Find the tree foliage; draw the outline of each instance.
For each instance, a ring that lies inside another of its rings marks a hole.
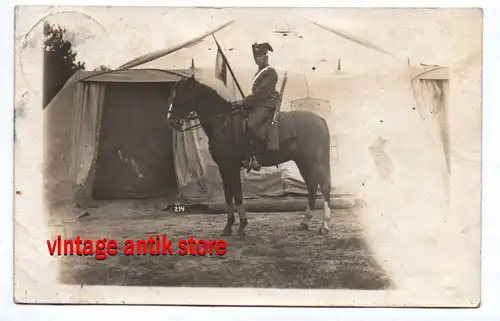
[[[93,70],[96,71],[109,71],[113,70],[109,67],[104,65],[101,65],[97,67]]]
[[[44,36],[44,89],[43,106],[45,107],[55,96],[62,88],[71,76],[78,70],[85,70],[85,63],[76,60],[76,52],[73,51],[72,44],[69,40],[65,39],[65,35],[67,34],[67,29],[60,26],[55,26],[45,21],[43,30]]]

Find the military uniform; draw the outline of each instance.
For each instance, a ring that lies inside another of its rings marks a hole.
[[[266,123],[271,122],[279,100],[279,95],[275,88],[278,80],[278,76],[275,69],[268,65],[267,60],[267,51],[274,51],[268,43],[254,43],[252,47],[254,58],[260,57],[266,56],[266,62],[259,65],[259,68],[254,77],[253,81],[251,94],[236,103],[243,106],[249,111],[247,127],[250,138],[254,137],[266,141],[267,139],[267,129]],[[260,166],[255,158],[251,157],[247,166],[254,169],[259,170]]]
[[[251,135],[266,141],[266,130],[265,126],[266,121],[271,121],[278,103],[278,93],[275,88],[278,80],[278,76],[276,70],[267,64],[260,66],[254,77],[252,88],[252,93],[240,101],[239,103],[249,109],[248,122],[248,128]],[[267,43],[261,44],[253,44],[252,47],[254,55],[265,54],[269,51],[273,51],[271,46]]]

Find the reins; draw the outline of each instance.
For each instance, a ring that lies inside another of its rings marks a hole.
[[[242,107],[238,107],[236,108],[232,107],[228,114],[226,111],[222,111],[218,113],[216,113],[213,117],[209,118],[212,120],[217,118],[221,116],[227,116],[227,118],[223,126],[222,131],[224,131],[227,126],[230,117],[242,112]],[[199,120],[199,116],[197,115],[190,115],[197,109],[198,103],[196,98],[192,100],[195,106],[194,110],[190,113],[187,118],[183,119],[179,119],[182,121],[180,122],[186,122],[194,120]],[[189,131],[190,130],[194,130],[199,128],[202,127],[202,126],[203,125],[200,123],[193,125],[183,129],[176,129],[176,131],[183,132]],[[177,91],[177,88],[178,84],[177,82],[176,89],[174,92],[174,98]]]
[[[221,116],[227,115],[226,116],[228,117],[223,127],[222,131],[226,128],[229,120],[229,117],[241,112],[241,108],[232,108],[229,113],[223,112],[218,113],[211,118],[209,119],[215,119]],[[199,123],[183,129],[176,130],[180,132],[185,132],[190,130],[194,130],[203,126]],[[199,120],[199,116],[195,115],[191,116],[188,116],[185,120],[184,118],[183,122],[186,122],[194,120]]]
[[[180,129],[176,131],[183,132],[190,130],[193,130],[201,127],[201,124],[199,123],[197,124],[196,124],[184,129]],[[183,120],[183,122],[187,122],[193,120],[197,120],[200,118],[197,116],[189,116],[187,119]]]

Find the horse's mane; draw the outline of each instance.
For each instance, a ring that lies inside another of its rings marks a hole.
[[[229,89],[225,86],[223,82],[217,78],[213,77],[210,77],[206,75],[199,75],[201,76],[196,75],[195,77],[195,81],[199,84],[213,90],[216,93],[224,99],[229,102],[233,102],[234,98]]]

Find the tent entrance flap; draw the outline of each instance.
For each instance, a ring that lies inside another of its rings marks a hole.
[[[173,83],[107,83],[106,87],[95,174],[92,191],[93,199],[115,199],[134,198],[139,199],[171,195],[177,193],[177,185],[173,160],[172,133],[166,121],[169,96]]]

